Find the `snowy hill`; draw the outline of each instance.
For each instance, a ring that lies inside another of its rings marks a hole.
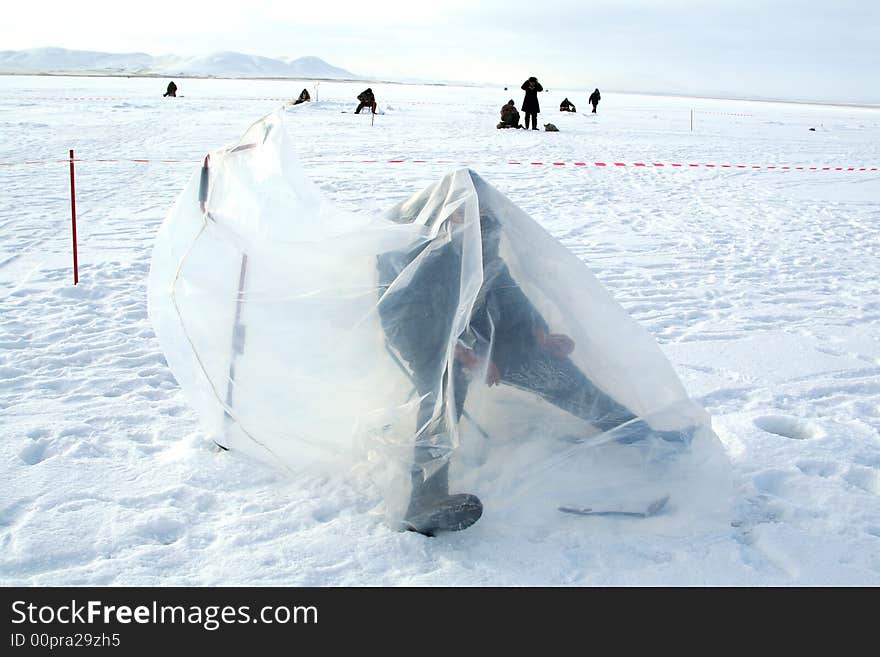
[[[155,57],[145,53],[118,54],[88,51],[67,50],[60,48],[39,48],[21,51],[0,51],[0,73],[105,73],[135,75],[167,75],[228,78],[296,78],[357,79],[356,75],[346,70],[331,65],[318,57],[310,56],[296,59],[288,58],[276,59],[233,52],[220,52],[205,56],[185,57],[170,55]]]
[[[59,48],[48,47],[17,51],[0,51],[0,72],[23,73],[52,73],[85,71],[114,73],[123,72],[133,74],[147,72],[152,66],[155,58],[145,53],[133,53],[117,54],[89,51],[70,50]]]
[[[296,59],[287,59],[281,60],[287,62],[288,68],[294,77],[311,77],[341,79],[351,79],[356,76],[348,71],[331,65],[317,57],[311,56],[307,56]]]

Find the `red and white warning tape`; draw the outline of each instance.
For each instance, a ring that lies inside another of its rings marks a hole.
[[[784,170],[822,171],[878,171],[878,167],[844,167],[814,166],[768,165],[742,165],[699,163],[663,163],[655,162],[651,163],[637,162],[632,163],[618,162],[596,162],[576,161],[572,162],[554,161],[547,162],[541,161],[508,161],[485,162],[481,164],[491,165],[504,164],[510,165],[571,167],[613,167],[658,168],[668,167],[675,168],[706,168]],[[446,160],[409,160],[401,159],[379,160],[318,160],[304,160],[308,163],[387,163],[391,164],[410,163],[429,163],[473,165],[473,162],[458,162]]]
[[[877,172],[879,167],[835,166],[758,165],[697,163],[628,162],[576,161],[517,161],[513,160],[484,162],[444,160],[406,159],[334,159],[312,158],[303,161],[309,164],[336,164],[340,163],[359,164],[435,164],[469,166],[480,165],[491,166],[500,165],[605,168],[645,168],[656,169],[663,168],[686,169],[703,168],[718,169],[809,171],[867,172]],[[197,164],[202,160],[136,158],[130,159],[84,159],[76,158],[72,162],[123,163],[180,163]],[[32,165],[58,163],[69,164],[71,159],[49,159],[17,162],[0,162],[0,166]]]
[[[701,110],[695,110],[695,113],[704,114],[723,116],[743,117],[747,118],[751,118],[754,116],[750,114],[736,113],[732,113],[711,111]]]

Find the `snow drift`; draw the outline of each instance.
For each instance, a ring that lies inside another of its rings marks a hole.
[[[726,510],[729,466],[707,415],[688,395],[654,340],[618,305],[579,259],[472,170],[457,170],[375,219],[331,207],[300,169],[287,138],[280,111],[253,124],[237,145],[211,153],[173,206],[156,239],[150,275],[149,312],[169,364],[209,434],[218,444],[271,460],[292,471],[320,466],[331,471],[365,469],[383,494],[389,519],[396,524],[416,491],[433,488],[478,494],[486,509],[482,524],[581,526],[587,520],[558,512],[559,508],[641,511],[653,500],[670,498],[662,514],[649,521],[664,528],[693,526],[699,516]]]

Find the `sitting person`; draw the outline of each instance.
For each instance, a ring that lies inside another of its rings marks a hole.
[[[567,97],[560,103],[560,111],[577,112],[574,104],[570,102]]]
[[[523,127],[519,125],[520,115],[512,98],[501,108],[501,120],[497,127],[498,128],[518,128]]]
[[[619,427],[618,443],[636,443],[653,434],[664,441],[685,442],[688,438],[677,432],[655,432],[633,412],[597,386],[570,358],[576,345],[569,336],[554,332],[514,278],[499,252],[504,228],[488,207],[480,205],[480,224],[483,276],[466,326],[455,343],[451,372],[446,370],[447,348],[461,295],[461,272],[466,250],[460,212],[447,215],[437,237],[409,251],[388,252],[379,258],[379,280],[383,290],[378,310],[387,341],[406,364],[420,400],[417,418],[410,504],[404,518],[404,529],[432,536],[435,532],[462,530],[480,519],[482,504],[474,494],[449,495],[449,462],[441,456],[450,450],[452,431],[447,423],[461,419],[469,386],[478,381],[472,375],[485,372],[486,386],[504,384],[531,393],[606,432]],[[405,285],[392,285],[402,270],[418,259],[417,266],[408,274]],[[472,173],[478,195],[486,183]],[[438,400],[440,408],[454,407],[454,413],[438,412]]]
[[[377,104],[374,94],[371,88],[368,88],[356,97],[360,102],[360,103],[354,113],[359,114],[364,107],[370,107],[373,114],[376,114]]]
[[[300,94],[298,98],[293,104],[296,105],[306,102],[310,101],[310,95],[307,89],[304,88]]]
[[[163,97],[176,97],[177,85],[172,81],[167,85],[167,89],[165,94],[163,94]]]

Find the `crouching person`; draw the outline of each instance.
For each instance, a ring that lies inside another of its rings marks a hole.
[[[376,113],[377,103],[373,92],[371,88],[368,88],[356,97],[360,102],[355,112],[358,115],[364,107],[369,107],[374,115]]]
[[[512,98],[501,108],[501,120],[497,126],[497,128],[520,128],[520,115]]]
[[[304,88],[297,99],[293,104],[296,105],[306,102],[310,102],[311,100],[308,90]]]

